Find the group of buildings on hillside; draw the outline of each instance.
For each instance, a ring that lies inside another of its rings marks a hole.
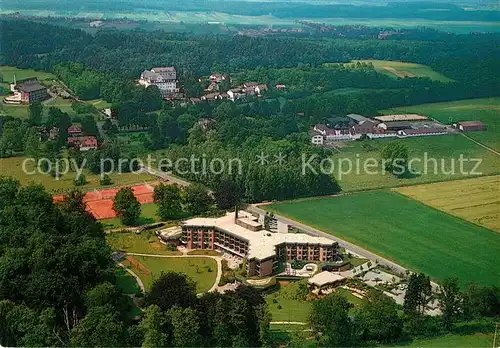
[[[246,82],[239,86],[226,90],[221,87],[221,82],[231,79],[229,74],[214,73],[209,76],[209,84],[204,90],[204,94],[199,97],[193,97],[189,100],[194,103],[204,101],[227,100],[235,101],[242,98],[250,96],[260,96],[269,87],[265,84],[254,82]],[[141,74],[138,83],[146,87],[153,85],[157,86],[163,98],[168,100],[177,99],[182,99],[183,96],[178,85],[177,72],[175,67],[171,66],[154,67],[150,70],[144,70]],[[199,81],[202,82],[201,78]]]
[[[456,123],[452,125],[445,125],[438,121],[431,119],[426,116],[417,114],[397,114],[380,116],[369,118],[356,114],[350,114],[344,117],[329,118],[325,124],[316,124],[310,131],[311,142],[316,145],[324,145],[331,142],[347,140],[357,140],[365,138],[371,139],[386,138],[402,138],[420,136],[430,136],[443,135],[456,132],[458,130],[465,132],[468,131],[485,130],[485,125],[480,121],[465,121]]]
[[[263,92],[267,90],[268,88],[267,84],[260,84],[256,82],[246,82],[241,85],[230,89],[226,91],[218,92],[212,92],[204,95],[199,98],[190,98],[191,102],[198,102],[203,100],[207,101],[222,100],[228,100],[235,101],[244,98],[252,96],[261,96]]]

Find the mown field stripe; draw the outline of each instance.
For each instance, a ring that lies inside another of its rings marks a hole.
[[[372,191],[353,195],[295,203],[273,204],[266,207],[280,214],[335,235],[390,259],[408,268],[424,272],[439,281],[452,276],[460,277],[462,284],[469,280],[485,284],[500,284],[500,275],[495,270],[497,266],[497,256],[500,249],[500,236],[486,229],[435,209],[405,196],[386,191]]]

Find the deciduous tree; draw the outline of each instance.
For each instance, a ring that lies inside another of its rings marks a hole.
[[[335,293],[331,293],[325,297],[313,302],[309,319],[309,323],[317,338],[321,345],[331,347],[346,347],[351,345],[353,340],[353,332],[352,323],[348,315],[351,305],[345,297]]]
[[[162,311],[167,311],[172,307],[177,306],[181,308],[185,308],[193,305],[196,300],[196,286],[194,282],[183,273],[170,272],[164,273],[162,272],[158,278],[154,280],[150,290],[146,293],[145,300],[148,305],[156,305],[160,307]]]
[[[444,327],[448,330],[452,329],[453,321],[457,318],[462,307],[462,300],[459,286],[458,282],[458,278],[448,278],[443,281],[440,286],[438,294],[438,299],[441,310],[443,314],[443,321]]]
[[[362,339],[369,340],[376,340],[380,342],[387,342],[394,341],[400,337],[403,327],[403,322],[399,317],[397,313],[397,306],[393,299],[386,296],[381,292],[376,290],[370,290],[356,309],[354,317],[356,328],[359,332]]]
[[[385,164],[385,170],[396,176],[400,176],[404,175],[407,171],[408,159],[408,148],[402,142],[394,141],[384,146],[381,151],[381,156]]]
[[[207,188],[200,184],[195,183],[185,187],[184,192],[184,198],[187,210],[193,215],[197,215],[205,213],[210,209],[213,203],[213,200]]]
[[[154,188],[154,200],[157,205],[157,214],[162,220],[166,220],[173,219],[178,217],[182,210],[181,201],[182,203],[181,191],[178,185],[174,184],[172,185],[168,185],[161,183]]]
[[[139,218],[141,213],[141,206],[130,187],[126,187],[119,190],[115,196],[113,202],[113,209],[122,222],[124,224],[128,226],[135,224]]]

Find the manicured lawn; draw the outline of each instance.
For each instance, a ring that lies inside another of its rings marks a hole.
[[[156,254],[163,255],[182,255],[181,251],[173,251],[167,250],[166,246],[160,243],[152,231],[144,231],[139,234],[132,232],[114,232],[106,234],[106,242],[114,249],[132,253]]]
[[[155,203],[146,203],[141,205],[141,215],[137,223],[138,226],[142,225],[157,222],[161,220],[157,215],[157,207]],[[112,229],[116,228],[125,227],[117,216],[113,218],[100,220],[106,229]]]
[[[152,257],[134,256],[134,258],[148,269],[150,273],[145,272],[143,269],[131,264],[127,259],[122,262],[142,279],[147,290],[151,285],[154,278],[159,276],[162,271],[165,272],[171,271],[184,273],[196,282],[197,288],[197,292],[205,292],[211,288],[215,281],[217,273],[217,268],[216,261],[210,258],[204,257],[186,257],[170,258]]]
[[[32,182],[36,184],[42,184],[49,192],[67,192],[75,187],[73,181],[77,172],[69,172],[61,177],[57,180],[48,174],[42,174],[37,172],[32,175],[25,173],[22,166],[26,157],[12,157],[10,158],[0,158],[0,175],[11,176],[19,180],[21,184],[26,185]],[[149,174],[142,173],[138,174],[130,173],[109,173],[114,186],[123,185],[127,185],[154,180],[155,177]],[[100,176],[96,175],[84,170],[86,176],[87,184],[78,188],[86,190],[102,187],[99,182]],[[31,162],[27,162],[26,168],[29,173],[35,169]]]
[[[395,140],[384,139],[346,142],[344,147],[340,147],[340,152],[330,156],[334,164],[333,174],[339,182],[344,191],[351,191],[402,186],[448,180],[465,178],[477,173],[484,175],[496,174],[500,173],[500,157],[467,139],[458,133],[449,135],[416,137],[396,140],[407,146],[412,169],[421,173],[407,178],[398,178],[382,171],[382,160],[380,154],[381,150],[387,143]],[[462,155],[464,159],[482,159],[479,167],[472,172],[477,162],[469,161],[463,163],[463,171],[461,170],[459,161]],[[377,168],[369,167],[376,160]],[[331,166],[327,165],[325,169],[329,170]]]
[[[119,289],[125,294],[135,294],[140,292],[140,288],[135,278],[126,271],[121,267],[117,266],[115,271],[116,277],[116,284]]]
[[[413,63],[409,63],[397,61],[373,60],[360,60],[360,62],[367,63],[372,63],[377,71],[396,78],[399,77],[429,77],[430,79],[444,82],[448,82],[453,81],[445,76],[433,70],[428,66],[420,64]]]
[[[14,81],[14,74],[17,81],[27,78],[32,77],[37,77],[41,80],[57,78],[51,73],[41,71],[37,71],[30,69],[22,69],[10,66],[0,66],[0,73],[2,73],[4,82],[10,83]]]
[[[498,267],[498,253],[500,249],[500,235],[458,218],[451,216],[396,193],[384,191],[371,191],[337,197],[305,200],[272,204],[264,207],[269,210],[284,215],[345,239],[393,260],[413,270],[424,272],[437,280],[458,276],[462,284],[469,281],[485,284],[500,285],[500,273],[496,271]]]
[[[280,290],[266,296],[265,296],[268,307],[272,315],[272,321],[302,322],[307,322],[309,314],[311,307],[311,302],[285,298],[284,293],[282,289]],[[281,285],[282,288],[286,287],[288,285]],[[277,301],[277,303],[273,303],[273,299]],[[281,305],[281,309],[277,308]]]
[[[428,205],[464,219],[500,232],[500,176],[490,176],[471,179],[462,180],[420,185],[399,188],[394,190],[400,193],[422,202]]]
[[[383,113],[420,113],[438,120],[444,123],[451,124],[459,121],[476,120],[483,121],[487,127],[486,131],[467,132],[467,135],[482,143],[495,149],[500,151],[500,97],[494,97],[490,98],[482,98],[440,103],[435,103],[395,108],[381,111]]]

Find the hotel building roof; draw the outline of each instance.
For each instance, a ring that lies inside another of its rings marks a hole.
[[[275,247],[284,243],[288,243],[293,244],[295,243],[306,244],[334,245],[338,243],[328,238],[311,236],[303,233],[275,233],[262,229],[261,224],[257,222],[255,217],[249,213],[242,211],[238,211],[238,218],[239,222],[255,229],[255,231],[236,224],[235,213],[229,213],[225,216],[217,218],[194,218],[184,222],[183,226],[202,227],[210,227],[225,231],[239,238],[249,242],[249,247],[247,257],[250,259],[255,258],[261,260],[275,256]]]

